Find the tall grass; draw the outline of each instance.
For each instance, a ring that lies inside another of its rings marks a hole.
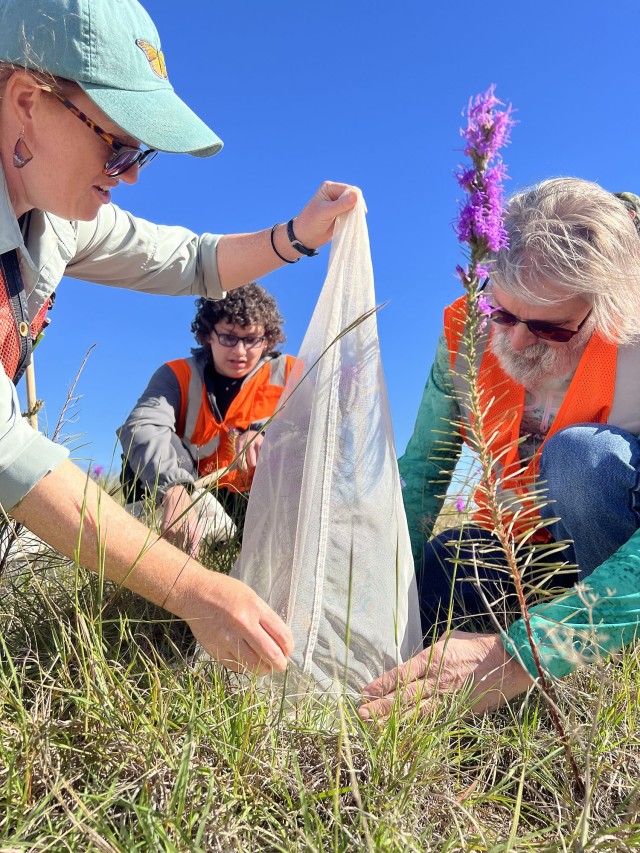
[[[229,675],[215,664],[192,663],[190,638],[181,623],[125,591],[116,591],[74,564],[45,549],[35,557],[13,556],[0,583],[0,850],[132,851],[137,850],[399,850],[622,850],[640,846],[640,668],[635,650],[571,677],[558,699],[589,752],[577,757],[590,771],[589,821],[584,821],[585,807],[576,803],[575,789],[545,707],[538,696],[483,719],[464,718],[465,698],[441,700],[430,717],[403,716],[398,708],[384,726],[364,725],[346,701],[336,707],[307,696],[294,706],[283,706],[278,688]]]
[[[214,663],[197,661],[191,635],[183,623],[35,542],[28,549],[21,537],[0,574],[0,851],[368,851],[486,851],[629,850],[640,846],[640,650],[628,649],[563,681],[556,700],[582,747],[576,757],[587,786],[587,797],[578,797],[546,704],[537,692],[489,717],[469,717],[465,696],[436,698],[429,717],[396,707],[384,725],[364,724],[346,699],[337,703],[306,696],[290,704],[276,685],[231,675]],[[205,555],[211,570],[228,570],[238,545],[231,543]],[[445,508],[458,524],[465,518],[450,501]]]

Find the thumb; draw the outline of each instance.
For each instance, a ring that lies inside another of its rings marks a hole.
[[[354,189],[348,188],[333,202],[333,212],[336,216],[346,212],[352,209],[356,206],[358,199],[358,194]]]

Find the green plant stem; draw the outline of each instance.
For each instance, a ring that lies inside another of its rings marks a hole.
[[[568,736],[553,695],[553,690],[543,668],[531,625],[530,615],[520,572],[514,552],[512,537],[506,527],[498,496],[498,486],[494,473],[494,460],[485,428],[485,415],[480,398],[479,383],[479,369],[476,344],[480,330],[477,307],[479,280],[473,271],[483,258],[483,247],[472,250],[471,273],[464,284],[467,290],[467,311],[463,335],[469,356],[467,377],[469,389],[469,407],[472,417],[469,425],[478,454],[482,473],[482,483],[495,534],[503,550],[515,588],[533,659],[539,679],[539,686],[560,739],[568,762],[581,795],[585,794],[585,787]]]

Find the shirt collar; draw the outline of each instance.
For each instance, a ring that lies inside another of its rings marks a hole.
[[[19,224],[10,201],[8,190],[3,169],[0,163],[0,254],[19,248],[23,251],[25,251],[24,243]]]

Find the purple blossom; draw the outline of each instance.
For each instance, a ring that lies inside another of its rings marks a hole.
[[[93,468],[93,475],[95,479],[99,479],[103,475],[104,471],[104,467],[101,465],[95,465]]]
[[[456,500],[455,507],[458,512],[462,512],[465,511],[466,507],[466,502],[464,498],[460,497]]]
[[[483,331],[486,327],[489,319],[494,310],[494,308],[484,294],[479,294],[477,301],[477,310],[481,317],[482,318],[479,324],[479,331]],[[476,274],[480,275],[478,266],[476,268]]]
[[[508,235],[504,226],[502,214],[504,195],[502,182],[506,175],[506,167],[501,162],[481,173],[474,171],[475,177],[471,182],[467,181],[468,171],[457,174],[458,183],[468,192],[468,196],[460,211],[456,229],[459,241],[471,244],[483,242],[491,252],[496,252],[508,245]]]
[[[482,158],[489,161],[495,157],[499,149],[508,143],[511,129],[514,123],[512,116],[512,109],[510,105],[503,112],[495,108],[504,105],[495,95],[495,87],[493,83],[485,93],[478,95],[470,100],[467,112],[468,123],[467,128],[460,131],[466,142],[464,153],[473,159]]]
[[[474,269],[475,269],[475,273],[479,279],[485,279],[489,278],[493,261],[488,261],[481,264],[477,264]]]
[[[494,308],[484,294],[482,294],[478,297],[477,304],[477,309],[480,314],[484,316],[490,317],[494,309]]]

